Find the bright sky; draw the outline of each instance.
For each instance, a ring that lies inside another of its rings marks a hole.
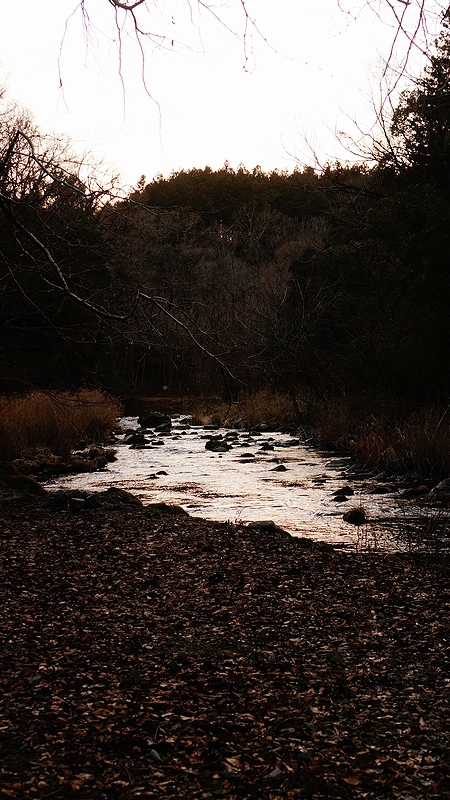
[[[394,30],[377,22],[366,8],[352,25],[335,0],[249,0],[248,6],[268,44],[250,30],[247,41],[247,55],[240,36],[245,29],[240,0],[217,0],[214,8],[222,14],[232,33],[205,11],[199,15],[195,0],[146,0],[149,11],[139,8],[145,29],[168,36],[163,48],[144,40],[146,92],[142,76],[141,54],[133,36],[125,29],[122,38],[122,66],[119,70],[118,38],[114,23],[114,11],[108,0],[83,0],[91,21],[87,29],[83,24],[82,5],[78,0],[15,0],[4,6],[0,31],[0,76],[14,99],[30,110],[43,131],[68,134],[79,152],[90,150],[120,174],[125,184],[134,185],[143,173],[150,181],[156,174],[209,165],[216,170],[227,160],[234,166],[291,169],[299,162],[314,163],[304,140],[305,135],[322,160],[346,156],[334,137],[335,129],[350,129],[349,116],[364,126],[371,119],[370,94],[380,70],[380,56],[387,54]],[[165,18],[158,11],[161,7],[166,9]]]

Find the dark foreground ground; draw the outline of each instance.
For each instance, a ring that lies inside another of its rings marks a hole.
[[[321,548],[310,549],[280,533],[265,533],[132,507],[86,510],[76,514],[50,509],[45,499],[4,502],[0,508],[1,634],[0,798],[278,798],[450,798],[449,620],[450,592],[446,575],[398,556],[341,554]]]

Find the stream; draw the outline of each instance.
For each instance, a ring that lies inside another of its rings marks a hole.
[[[241,430],[215,429],[190,425],[187,417],[174,418],[171,433],[146,432],[147,445],[142,449],[134,449],[124,441],[128,433],[139,428],[136,416],[121,419],[122,433],[118,435],[115,445],[117,460],[102,471],[57,477],[46,483],[49,489],[83,489],[90,493],[103,491],[110,487],[122,488],[138,496],[144,504],[164,502],[179,505],[191,515],[217,521],[243,523],[270,520],[294,536],[302,536],[352,549],[369,528],[374,532],[374,527],[367,525],[358,529],[342,520],[345,511],[362,503],[369,521],[397,517],[405,512],[397,494],[369,494],[375,483],[361,476],[353,478],[351,458],[327,458],[288,434],[279,432],[249,433]],[[209,437],[220,435],[233,446],[227,453],[214,453],[204,448]],[[336,502],[332,493],[346,485],[353,486],[356,494],[345,502]],[[420,514],[420,510],[408,505],[408,516]]]

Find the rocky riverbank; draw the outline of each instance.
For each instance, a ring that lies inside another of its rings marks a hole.
[[[46,497],[5,502],[0,508],[3,695],[0,720],[0,796],[7,798],[198,798],[331,798],[449,798],[449,592],[447,576],[399,555],[344,554],[273,530],[266,531],[193,519],[180,510],[115,502],[75,514],[50,506]]]

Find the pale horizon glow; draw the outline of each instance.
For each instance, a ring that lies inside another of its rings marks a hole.
[[[321,162],[353,159],[336,140],[335,131],[349,129],[353,118],[363,127],[371,125],[370,98],[383,57],[387,55],[394,31],[367,12],[349,26],[336,0],[317,0],[313,9],[288,0],[254,0],[248,5],[267,43],[251,32],[246,52],[242,42],[205,12],[191,22],[187,15],[188,4],[180,6],[179,16],[168,23],[175,45],[164,48],[145,46],[145,87],[142,75],[141,54],[132,36],[124,32],[121,70],[118,59],[117,39],[111,5],[105,1],[93,3],[88,39],[77,0],[21,0],[4,8],[0,33],[0,83],[5,84],[11,98],[30,112],[42,132],[69,136],[76,152],[92,152],[94,159],[103,159],[110,172],[120,173],[124,185],[134,186],[143,173],[149,182],[157,175],[185,169],[210,167],[218,170],[227,160],[234,169],[242,163],[250,170],[258,165],[265,171],[291,169],[304,163],[314,165],[313,149]],[[237,33],[244,31],[238,3],[229,0],[227,23]]]

